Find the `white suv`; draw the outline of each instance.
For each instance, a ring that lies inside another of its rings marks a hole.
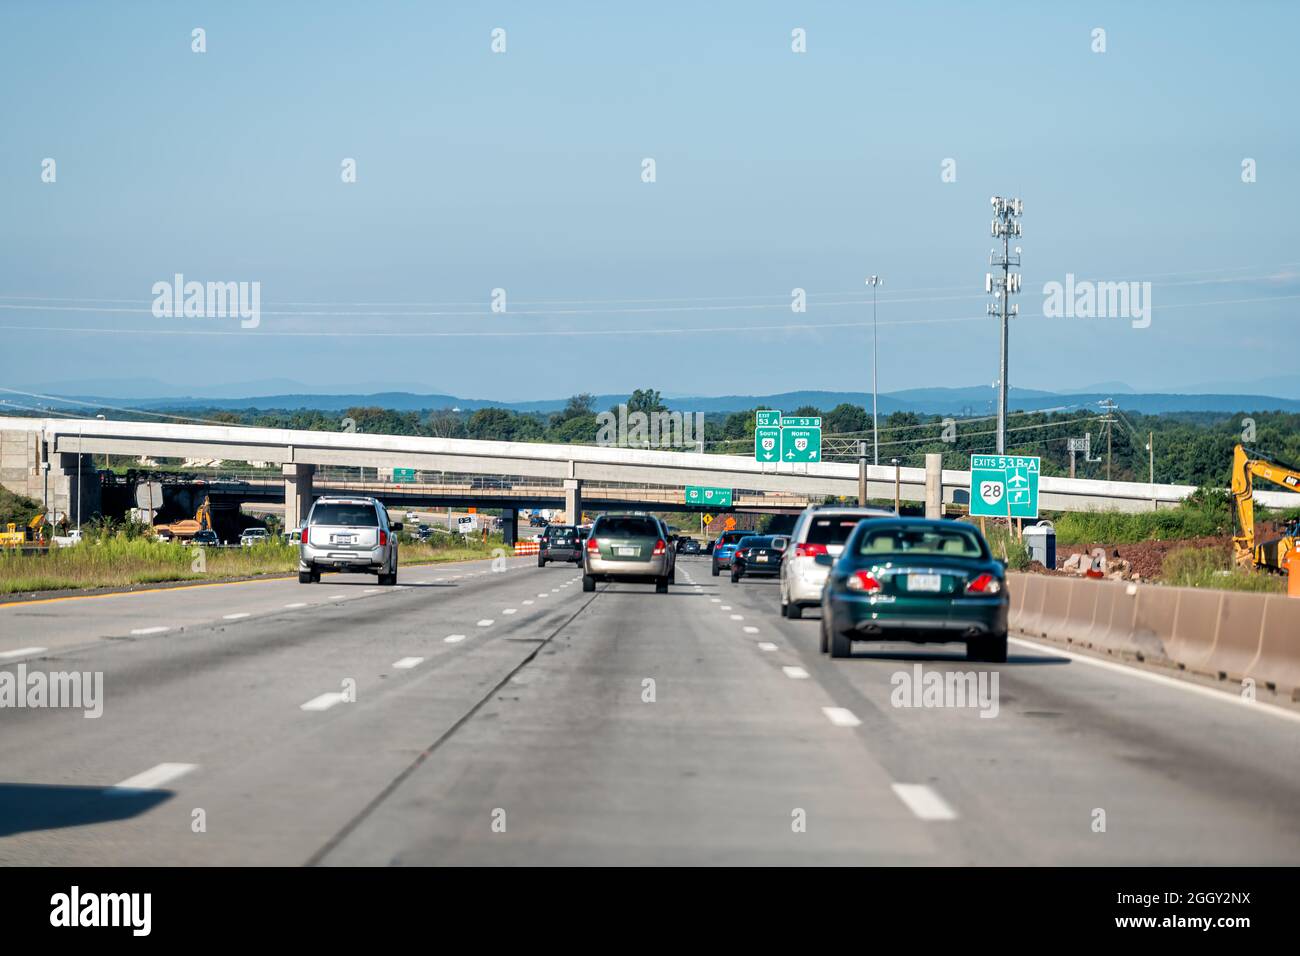
[[[378,574],[379,585],[389,586],[397,584],[398,544],[396,532],[402,531],[402,523],[391,523],[386,509],[378,499],[368,497],[322,497],[316,501],[301,531],[299,573],[299,583],[319,583],[322,569]]]
[[[828,565],[816,563],[819,555],[839,556],[851,531],[862,519],[895,516],[892,510],[871,507],[814,505],[805,509],[797,519],[781,564],[780,573],[780,603],[782,616],[792,619],[800,619],[804,607],[819,605],[829,569]]]

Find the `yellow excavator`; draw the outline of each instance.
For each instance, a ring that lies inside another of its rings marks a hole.
[[[1287,555],[1295,549],[1297,538],[1300,534],[1300,522],[1293,523],[1281,537],[1261,542],[1256,542],[1253,500],[1253,478],[1259,477],[1277,484],[1289,490],[1300,492],[1300,469],[1281,463],[1239,443],[1234,450],[1231,490],[1236,506],[1238,533],[1233,537],[1236,562],[1242,566],[1279,572],[1286,570]]]

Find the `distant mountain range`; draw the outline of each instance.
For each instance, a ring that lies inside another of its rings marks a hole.
[[[360,406],[375,406],[403,411],[455,408],[470,410],[486,407],[500,407],[521,412],[552,412],[563,408],[568,396],[507,403],[409,391],[358,392],[346,394],[317,394],[290,391],[241,397],[228,395],[182,396],[158,394],[160,383],[143,383],[135,398],[110,397],[114,392],[81,387],[74,395],[64,387],[31,387],[29,391],[61,396],[58,400],[29,398],[0,392],[0,414],[5,400],[20,405],[43,405],[64,410],[78,408],[77,402],[146,410],[173,409],[313,409],[332,412]],[[1216,412],[1225,413],[1275,411],[1300,412],[1300,399],[1248,393],[1222,394],[1203,392],[1186,394],[1134,392],[1122,383],[1107,383],[1076,394],[1017,388],[1010,389],[1009,404],[1014,411],[1085,408],[1111,397],[1121,409],[1146,414],[1182,412]],[[765,395],[663,396],[670,407],[683,411],[721,413],[768,407],[789,412],[805,405],[828,411],[842,402],[871,408],[871,393],[805,390]],[[956,416],[992,414],[996,409],[996,392],[987,386],[909,389],[879,395],[878,408],[883,415],[898,411]],[[597,395],[596,409],[610,408],[627,399],[627,394]],[[257,384],[246,383],[251,393]]]

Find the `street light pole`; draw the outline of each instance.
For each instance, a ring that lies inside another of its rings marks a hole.
[[[1005,454],[1008,411],[1008,358],[1009,318],[1018,315],[1018,306],[1009,305],[1010,296],[1020,291],[1020,275],[1009,270],[1020,265],[1021,248],[1017,246],[1013,254],[1010,249],[1010,238],[1022,236],[1022,227],[1018,220],[1023,211],[1022,199],[995,196],[990,200],[995,212],[991,228],[992,237],[1002,239],[1002,250],[1000,256],[996,249],[990,253],[990,267],[1002,269],[1000,276],[992,272],[986,274],[986,291],[994,296],[995,301],[987,306],[988,314],[1000,318],[1000,364],[996,446],[997,454]]]
[[[878,342],[876,317],[877,313],[876,304],[878,286],[883,282],[882,278],[877,275],[872,275],[866,280],[866,284],[872,288],[873,298],[873,438],[873,464],[879,465],[878,418]]]

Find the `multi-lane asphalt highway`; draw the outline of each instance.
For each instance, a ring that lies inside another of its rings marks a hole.
[[[399,588],[380,588],[367,576],[329,576],[315,587],[281,579],[0,606],[0,671],[102,672],[104,713],[95,720],[74,709],[0,708],[0,864],[544,864],[625,863],[1026,864],[1282,864],[1300,860],[1300,722],[1292,712],[1241,705],[1203,689],[1017,642],[1006,665],[967,664],[959,648],[860,647],[853,660],[832,661],[817,653],[818,622],[778,618],[775,582],[710,577],[706,558],[680,560],[676,586],[664,597],[641,585],[603,585],[584,595],[576,568],[522,559],[402,569]],[[997,709],[897,707],[896,683],[919,663],[923,672],[997,672]]]

